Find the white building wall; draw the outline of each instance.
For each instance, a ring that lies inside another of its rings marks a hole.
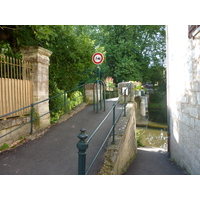
[[[200,39],[196,38],[197,39],[188,39],[188,25],[168,25],[167,28],[167,84],[168,118],[170,137],[170,148],[171,158],[175,160],[181,167],[186,169],[190,174],[200,174]]]

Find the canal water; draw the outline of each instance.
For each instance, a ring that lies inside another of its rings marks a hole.
[[[168,146],[168,139],[167,126],[162,124],[157,123],[153,123],[149,122],[149,126],[143,127],[137,127],[138,131],[139,129],[141,134],[140,139],[140,143],[141,141],[142,145],[150,147],[156,147],[165,149],[167,152]],[[150,125],[153,124],[153,126]]]
[[[146,115],[143,114],[145,113],[140,111],[143,107],[138,103],[138,107],[136,115],[137,121],[137,129],[139,129],[140,135],[140,139],[139,137],[140,142],[143,146],[154,147],[165,149],[167,152],[168,148],[168,144],[167,117],[166,95],[166,93],[157,92],[153,91],[155,92],[149,94],[148,101],[148,107],[146,104]]]

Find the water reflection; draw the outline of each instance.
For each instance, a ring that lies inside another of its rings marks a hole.
[[[167,132],[162,129],[158,130],[159,129],[154,129],[146,128],[148,129],[142,128],[138,128],[140,127],[136,128],[142,130],[141,133],[142,131],[141,139],[141,143],[145,146],[155,147],[162,148],[166,150],[167,150],[168,139]]]

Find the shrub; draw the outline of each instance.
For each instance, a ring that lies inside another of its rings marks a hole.
[[[50,113],[50,117],[51,119],[50,118],[51,123],[52,123],[57,120],[58,120],[61,115],[64,114],[64,110],[63,106],[60,105],[62,105],[64,104],[64,94],[62,94],[57,97],[50,99],[49,104],[50,111],[56,108],[57,108],[56,110],[55,110]],[[53,97],[64,92],[64,91],[59,89],[56,87],[55,86],[53,92],[50,93],[50,97]],[[60,107],[58,106],[62,106]],[[58,108],[56,107],[58,107],[60,108]]]
[[[141,137],[143,133],[144,133],[142,129],[138,130],[140,129],[136,129],[136,137],[137,143],[137,147],[141,147],[139,146],[143,147],[145,146],[141,143]]]
[[[58,120],[60,117],[60,116],[64,114],[64,95],[66,95],[66,110],[67,112],[71,110],[78,105],[83,102],[83,97],[81,92],[79,91],[75,91],[71,93],[70,98],[68,97],[67,99],[68,94],[63,94],[50,100],[50,110],[52,110],[56,108],[56,107],[60,107],[52,112],[51,113],[51,123]],[[58,89],[57,91],[61,91],[59,92],[63,93],[63,91]],[[57,95],[56,93],[55,95]]]
[[[71,101],[72,101],[74,106],[76,106],[83,102],[83,97],[81,92],[80,91],[76,91],[72,93],[71,97]]]

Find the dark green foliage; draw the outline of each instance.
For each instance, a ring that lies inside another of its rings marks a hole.
[[[148,104],[149,110],[149,120],[152,121],[160,123],[167,123],[167,108],[166,97],[166,93],[164,89],[164,91],[159,89],[158,89],[153,92],[155,93],[151,93],[149,99],[149,106]]]
[[[94,44],[89,35],[80,30],[77,30],[77,26],[67,25],[22,25],[24,26],[16,25],[11,26],[9,25],[0,25],[0,54],[1,53],[11,56],[16,56],[20,57],[20,48],[26,46],[40,46],[49,50],[53,52],[50,58],[49,75],[49,96],[52,97],[58,94],[71,89],[79,85],[83,80],[87,80],[88,76],[93,73],[93,68],[91,58],[94,52]],[[54,99],[50,100],[50,108],[51,110],[57,107],[63,103],[63,95],[59,96]],[[55,111],[52,112],[51,116],[54,118],[58,118],[63,112],[63,106]],[[69,93],[67,98],[71,98],[71,93]],[[75,105],[69,106],[69,109]]]
[[[73,88],[79,84],[79,82],[86,78],[92,73],[93,69],[92,65],[91,58],[94,52],[94,47],[93,42],[88,35],[82,32],[77,33],[75,26],[69,25],[48,25],[42,26],[42,25],[6,26],[0,25],[0,46],[1,52],[3,51],[7,54],[14,54],[19,53],[21,47],[26,46],[40,46],[49,50],[53,52],[50,58],[49,77],[50,75],[50,93],[55,91],[51,91],[56,87],[51,84],[56,84],[58,88],[65,91]]]
[[[141,138],[143,133],[144,133],[142,129],[136,129],[136,135],[137,147],[144,147],[144,146],[141,142]]]
[[[50,110],[56,109],[56,110],[51,112],[51,123],[52,123],[60,118],[60,116],[64,114],[64,95],[65,95],[66,95],[66,106],[65,104],[66,110],[67,112],[71,110],[75,107],[82,103],[83,101],[83,96],[81,92],[79,91],[75,91],[71,93],[71,97],[69,99],[68,97],[68,93],[64,94],[65,93],[61,90],[57,89],[57,94],[61,94],[56,97],[51,99],[50,102]]]
[[[26,46],[40,46],[53,52],[50,58],[49,75],[49,96],[51,97],[60,93],[71,89],[83,83],[90,83],[96,81],[98,76],[97,67],[91,60],[93,53],[100,52],[104,54],[104,61],[101,65],[101,80],[105,80],[106,77],[114,77],[114,84],[123,81],[141,81],[142,83],[149,82],[157,82],[161,85],[165,78],[163,74],[165,58],[165,26],[151,25],[90,25],[86,26],[82,25],[78,26],[68,25],[0,25],[0,53],[12,56],[20,57],[20,48]],[[52,109],[58,106],[63,100],[64,96],[60,96],[55,100],[50,100],[50,108]],[[55,111],[52,115],[58,116],[63,113],[63,108],[59,108],[57,115]],[[67,98],[71,98],[72,94],[68,94]],[[72,107],[69,103],[69,108]]]
[[[163,77],[162,71],[165,60],[165,26],[149,25],[108,25],[104,26],[92,26],[93,31],[91,33],[91,37],[96,40],[96,45],[100,45],[103,46],[106,52],[106,65],[109,69],[109,73],[107,76],[114,77],[116,83],[123,81],[129,81],[129,80],[145,82],[159,82]]]

